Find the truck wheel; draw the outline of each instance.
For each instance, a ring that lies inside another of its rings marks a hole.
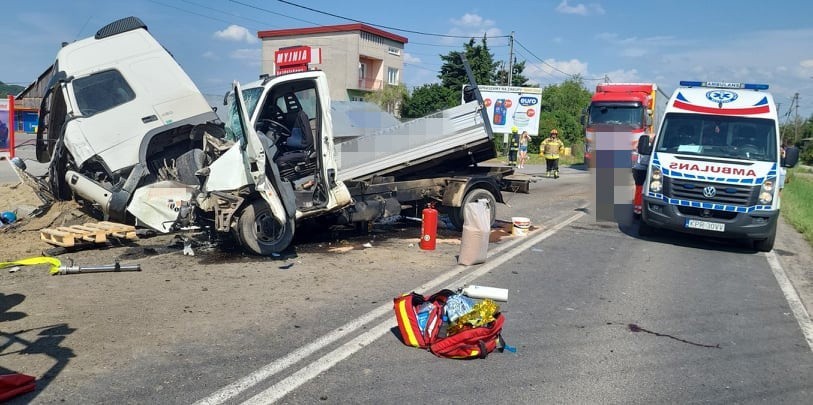
[[[755,240],[753,242],[753,246],[755,250],[763,252],[769,252],[773,249],[775,241],[776,233],[776,222],[775,222],[767,239]]]
[[[295,223],[293,218],[288,219],[285,224],[280,224],[265,201],[258,199],[245,208],[239,218],[236,231],[238,240],[243,247],[249,252],[265,256],[281,252],[289,246],[294,236]]]
[[[469,191],[463,199],[461,207],[451,207],[449,214],[449,217],[452,224],[458,231],[462,231],[464,223],[464,208],[468,203],[477,201],[483,199],[487,200],[487,202],[490,212],[490,225],[493,225],[496,218],[496,206],[497,202],[495,197],[489,190],[478,188]]]

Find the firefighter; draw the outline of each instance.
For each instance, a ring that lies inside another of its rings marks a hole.
[[[558,180],[559,176],[559,170],[558,163],[560,155],[564,153],[564,144],[558,137],[558,130],[554,128],[550,132],[550,136],[543,141],[540,146],[540,154],[542,154],[546,160],[547,169],[546,176],[548,178],[552,177]]]
[[[512,125],[509,141],[509,166],[516,166],[519,148],[519,144],[520,138],[519,139],[518,127]]]

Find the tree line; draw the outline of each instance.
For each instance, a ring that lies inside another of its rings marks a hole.
[[[441,82],[421,85],[409,91],[402,85],[385,87],[367,98],[391,111],[398,104],[401,117],[407,119],[423,117],[432,113],[459,105],[461,101],[462,86],[468,82],[461,55],[465,55],[478,85],[508,85],[508,69],[503,63],[496,61],[488,46],[487,36],[477,41],[473,38],[463,44],[463,51],[451,51],[444,55],[439,55],[443,62],[437,77]],[[551,129],[556,128],[567,146],[582,145],[584,136],[584,129],[580,123],[581,110],[589,104],[592,93],[585,88],[582,77],[575,75],[558,84],[548,85],[542,89],[539,135],[547,134]],[[523,74],[526,64],[525,60],[512,64],[512,86],[523,87],[539,87],[529,84],[529,79]],[[530,146],[530,152],[534,153],[538,151],[538,146],[544,136],[538,136]],[[574,155],[580,149],[578,146],[574,148]]]

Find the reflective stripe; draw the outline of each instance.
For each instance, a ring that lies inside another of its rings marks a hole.
[[[406,338],[409,344],[418,348],[419,344],[413,332],[412,324],[410,326],[410,319],[407,313],[406,304],[406,299],[399,301],[399,313],[407,335]]]

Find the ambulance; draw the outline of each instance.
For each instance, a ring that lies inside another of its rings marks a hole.
[[[766,84],[682,81],[670,98],[657,135],[651,144],[642,138],[637,146],[639,154],[651,156],[644,185],[642,213],[639,234],[645,236],[655,234],[655,228],[664,228],[697,235],[746,240],[757,250],[766,252],[773,249],[780,209],[780,197],[784,168],[795,166],[799,153],[789,153],[782,161],[777,108]]]

